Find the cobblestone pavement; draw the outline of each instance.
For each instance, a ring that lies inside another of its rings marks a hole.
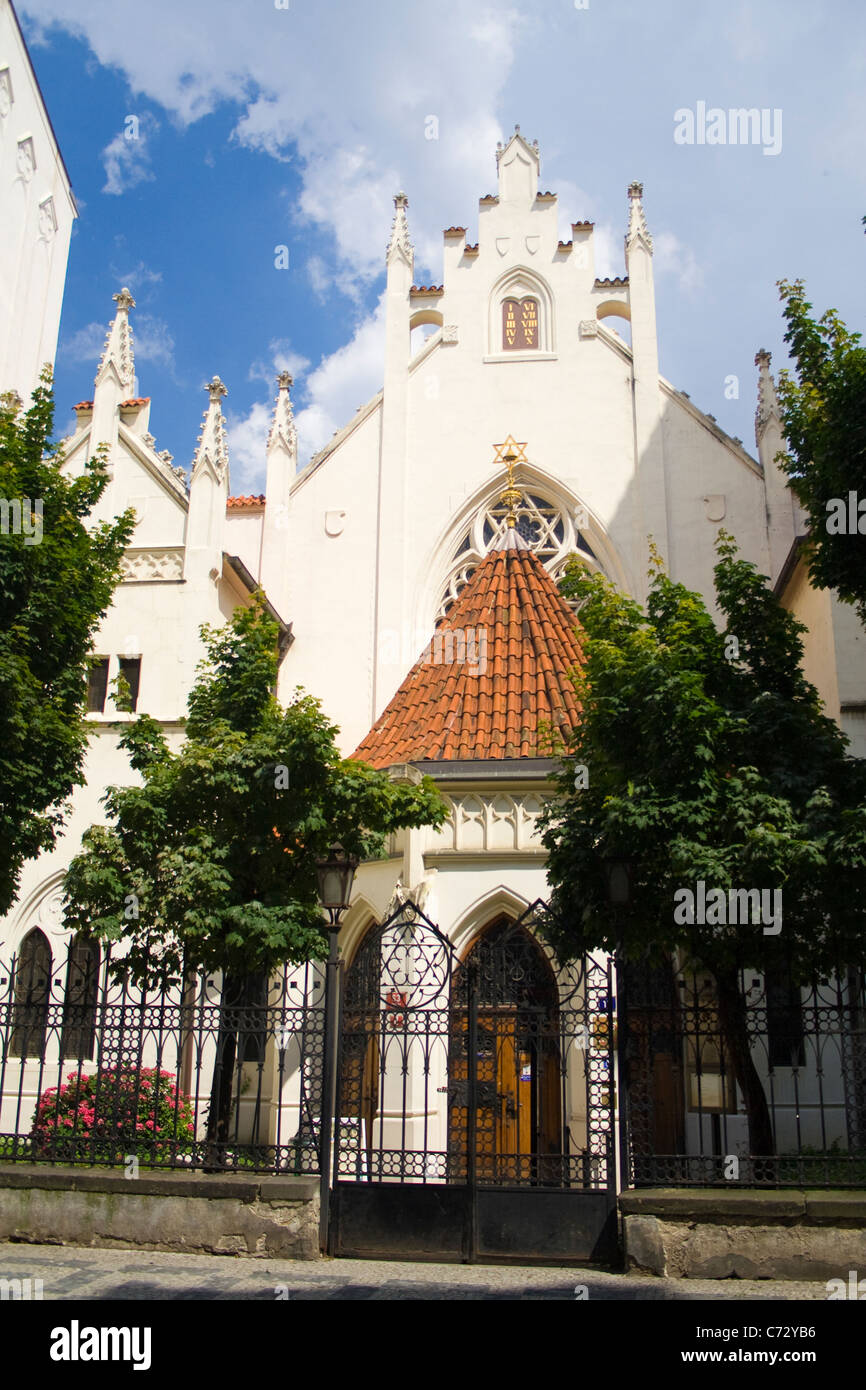
[[[274,1300],[280,1297],[295,1300],[576,1300],[576,1287],[585,1286],[589,1300],[620,1301],[671,1300],[827,1300],[826,1284],[814,1282],[660,1280],[578,1268],[437,1264],[352,1260],[299,1261],[4,1243],[0,1243],[0,1278],[41,1278],[45,1300]]]

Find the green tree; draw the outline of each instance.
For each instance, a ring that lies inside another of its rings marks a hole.
[[[88,517],[108,486],[105,458],[97,453],[76,478],[62,472],[63,450],[49,442],[53,426],[52,374],[46,368],[26,414],[13,394],[0,397],[0,916],[14,903],[23,862],[52,847],[65,819],[67,801],[76,785],[81,785],[88,732],[85,710],[87,659],[98,624],[109,607],[120,573],[121,557],[134,529],[134,515],[130,510],[110,523],[88,524]]]
[[[125,943],[115,969],[144,987],[176,985],[198,969],[223,971],[224,1032],[227,999],[241,1000],[252,982],[285,963],[326,957],[327,939],[317,895],[316,860],[336,841],[364,860],[382,855],[388,834],[402,827],[441,824],[447,809],[430,778],[410,786],[362,763],[341,758],[336,743],[337,729],[327,721],[317,701],[298,689],[284,708],[276,701],[277,628],[258,596],[250,608],[237,610],[227,626],[201,629],[207,652],[190,695],[183,744],[173,752],[156,722],[145,714],[121,731],[120,740],[141,780],[139,785],[109,788],[104,797],[108,825],[90,827],[66,875],[66,925],[81,935]],[[229,1037],[222,1068],[217,1068],[211,1102],[211,1137],[226,1138],[236,1039]]]
[[[585,666],[573,675],[583,714],[558,778],[558,796],[546,813],[544,836],[553,891],[546,931],[563,957],[597,946],[618,952],[624,961],[659,963],[672,956],[700,963],[715,978],[720,1024],[748,1112],[751,1154],[774,1152],[766,1098],[752,1059],[739,971],[786,962],[794,983],[807,983],[834,967],[864,960],[866,915],[861,886],[866,859],[866,764],[846,756],[846,738],[822,712],[819,697],[800,671],[802,626],[783,608],[754,566],[738,558],[730,537],[719,537],[715,593],[726,626],[719,631],[700,596],[674,583],[656,560],[646,610],[573,561],[561,586],[567,595],[583,598]],[[769,936],[761,923],[689,922],[676,908],[679,891],[699,883],[724,892],[752,888],[782,890],[781,932]],[[608,860],[627,860],[633,867],[629,903],[613,912],[608,898]]]
[[[812,305],[806,299],[803,281],[779,282],[787,329],[785,334],[795,371],[782,370],[778,386],[784,432],[790,448],[779,457],[794,493],[811,518],[805,549],[812,579],[817,587],[835,589],[844,601],[855,605],[861,621],[866,623],[866,348],[861,346],[859,334],[849,332],[835,310],[828,310],[817,320],[811,317]],[[849,516],[849,493],[855,494],[853,510]]]

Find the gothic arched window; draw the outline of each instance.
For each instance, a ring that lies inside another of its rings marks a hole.
[[[25,937],[21,945],[15,965],[14,987],[13,1024],[9,1047],[10,1055],[21,1058],[41,1057],[44,1051],[49,1009],[52,971],[52,954],[48,939],[40,929],[34,928]]]
[[[539,492],[521,489],[521,498],[515,509],[517,531],[536,554],[555,579],[561,578],[568,557],[576,551],[594,569],[600,566],[588,542],[566,507]],[[481,507],[454,550],[436,616],[437,623],[444,618],[473,573],[480,560],[490,551],[503,546],[507,529],[507,507],[497,497]]]
[[[75,937],[70,944],[67,969],[61,1039],[61,1056],[89,1060],[93,1058],[94,1052],[100,954],[98,943],[94,941],[85,941]]]

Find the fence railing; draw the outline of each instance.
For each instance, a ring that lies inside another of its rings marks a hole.
[[[651,970],[626,967],[623,983],[624,1006],[618,1025],[625,1029],[621,1053],[628,1104],[629,1181],[636,1186],[694,1186],[845,1187],[866,1185],[866,1000],[860,972],[845,972],[806,988],[795,987],[782,968],[764,974],[747,970],[740,975],[741,1017],[747,1041],[745,1064],[730,1025],[720,1010],[716,984],[709,972],[693,966],[677,969],[672,966]],[[770,1142],[758,1143],[754,1136],[769,1133]]]
[[[619,1075],[598,1070],[608,1053],[587,1025],[550,1062],[521,1011],[507,1027],[491,1004],[479,1012],[478,1117],[473,1126],[482,1170],[527,1183],[597,1181],[595,1169],[579,1168],[586,1144],[569,1147],[567,1180],[553,1173],[559,1148],[545,1141],[544,1105],[575,1133],[591,1123],[595,1101],[609,1109],[625,1143],[623,1181],[635,1186],[863,1187],[866,1183],[866,999],[862,974],[847,971],[805,989],[793,988],[782,972],[746,972],[739,981],[752,1091],[746,1107],[742,1057],[721,1017],[715,982],[704,969],[665,967],[621,970],[616,1005],[608,1010]],[[112,977],[110,956],[91,943],[64,940],[59,948],[37,929],[8,957],[0,950],[0,1161],[318,1174],[324,1065],[325,979],[323,966],[286,967],[274,978],[223,979],[217,974],[197,974],[176,990],[143,992]],[[350,979],[344,1018],[339,1116],[335,1119],[338,1174],[360,1180],[457,1181],[464,1168],[454,1159],[471,1130],[460,1087],[466,1085],[466,1026],[457,995],[442,1004],[442,1036],[435,1056],[419,1033],[419,1000],[397,1007],[377,973],[363,1017]],[[527,1139],[525,1167],[511,1172],[511,1154],[523,1151],[517,1115],[522,1096],[534,1098],[539,1140]],[[434,1102],[445,1108],[441,1142],[429,1138]],[[486,1087],[496,1090],[499,1120],[491,1127]],[[600,1004],[587,996],[582,1006],[596,1022]],[[409,1113],[424,1142],[407,1138]],[[771,1142],[755,1146],[762,1122]]]
[[[251,977],[238,984],[207,973],[193,976],[182,989],[148,992],[112,979],[109,956],[101,958],[95,945],[72,942],[55,958],[43,933],[27,937],[17,955],[0,962],[0,1160],[317,1174],[324,1043],[324,974],[321,966],[286,967],[277,978]]]

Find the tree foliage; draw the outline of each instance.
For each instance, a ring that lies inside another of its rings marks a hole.
[[[701,597],[672,581],[656,561],[646,613],[604,579],[573,563],[563,583],[564,593],[581,597],[586,663],[573,675],[583,714],[558,781],[560,796],[547,813],[545,835],[553,893],[549,927],[566,955],[588,946],[620,947],[632,960],[684,948],[712,969],[759,967],[781,944],[795,977],[804,981],[840,962],[864,958],[866,911],[858,885],[866,863],[866,764],[846,756],[846,738],[823,712],[817,693],[800,668],[802,625],[784,609],[753,565],[737,557],[732,540],[722,535],[715,572],[717,603],[726,625],[719,631]],[[782,889],[783,922],[779,943],[754,926],[679,924],[674,919],[674,892],[699,880],[725,891],[742,887]],[[607,859],[627,859],[633,866],[631,903],[613,922],[605,866]],[[589,785],[575,791],[575,768],[586,766]]]
[[[544,834],[552,892],[546,930],[562,958],[602,946],[635,967],[688,959],[711,973],[715,982],[720,1024],[746,1105],[752,1154],[773,1154],[773,1138],[765,1094],[753,1061],[739,971],[783,969],[793,983],[808,982],[838,966],[862,963],[866,952],[866,909],[861,888],[866,860],[866,763],[846,756],[846,738],[822,712],[819,696],[800,671],[802,626],[781,605],[754,566],[738,558],[731,538],[721,535],[715,572],[717,602],[726,626],[720,632],[699,595],[672,581],[656,560],[646,611],[573,561],[562,585],[564,593],[583,598],[585,667],[573,675],[583,714],[558,780],[559,796],[546,812]],[[781,923],[730,910],[732,890],[781,892]],[[607,865],[610,860],[627,860],[632,870],[629,902],[613,910],[609,898]],[[708,900],[706,915],[675,911],[686,888],[698,899],[701,882]]]
[[[818,587],[836,589],[843,600],[856,606],[861,621],[866,622],[866,352],[857,333],[850,333],[834,309],[814,320],[802,281],[779,283],[787,329],[785,336],[794,365],[794,374],[786,370],[780,373],[779,388],[783,427],[790,449],[779,458],[796,496],[811,518],[806,550],[812,580]],[[849,523],[842,528],[838,517],[850,512]],[[855,493],[853,509],[849,509],[850,493]]]
[[[402,827],[441,823],[447,810],[429,777],[414,786],[390,780],[387,774],[339,755],[334,728],[316,700],[298,688],[285,708],[276,700],[277,629],[259,597],[251,608],[238,610],[225,627],[201,629],[207,652],[191,692],[183,744],[173,752],[156,722],[144,714],[121,732],[120,742],[141,778],[140,785],[110,788],[104,798],[109,824],[90,828],[66,876],[66,924],[81,934],[130,943],[123,962],[131,977],[142,983],[172,983],[194,969],[219,969],[244,978],[281,964],[324,957],[326,940],[317,896],[316,861],[335,840],[364,859],[380,856],[389,833]]]
[[[65,817],[67,801],[75,786],[83,783],[83,766],[88,734],[85,712],[87,659],[98,624],[108,608],[120,574],[121,557],[134,529],[134,515],[130,510],[111,522],[88,526],[89,515],[109,483],[105,460],[100,453],[89,460],[77,478],[62,472],[63,450],[49,442],[54,422],[50,372],[47,368],[25,414],[14,396],[0,397],[0,493],[4,514],[0,537],[0,916],[13,903],[24,861],[53,846]]]

